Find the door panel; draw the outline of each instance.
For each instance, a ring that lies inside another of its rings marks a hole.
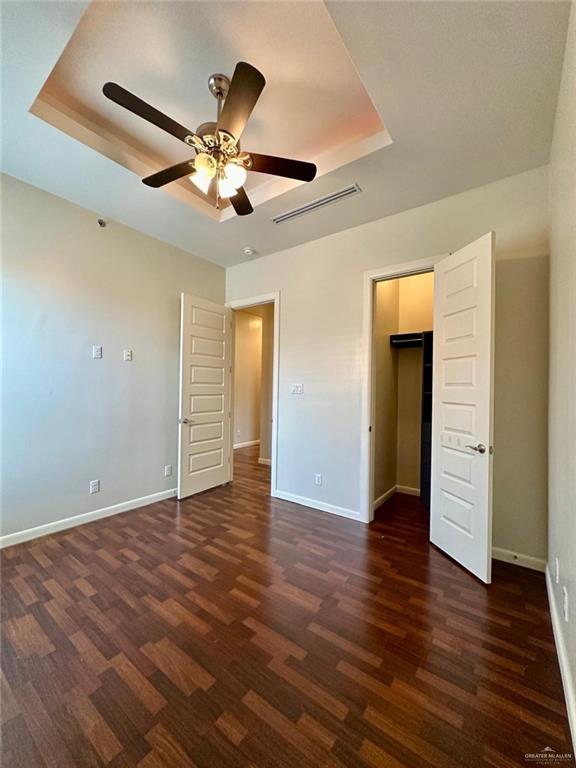
[[[489,583],[491,575],[492,481],[492,450],[494,293],[493,234],[490,233],[438,263],[435,268],[435,299],[434,318],[435,342],[433,391],[431,541],[482,580]]]
[[[224,307],[184,293],[181,298],[180,418],[178,477],[178,499],[227,482],[231,479],[230,401],[232,333],[230,310]]]

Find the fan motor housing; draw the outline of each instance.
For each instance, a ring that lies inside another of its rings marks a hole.
[[[214,149],[219,149],[226,157],[236,157],[241,149],[240,141],[235,141],[233,137],[224,131],[217,132],[217,123],[210,121],[201,124],[196,131],[196,135],[202,139],[207,151]]]
[[[196,130],[196,134],[202,138],[208,135],[211,136],[215,136],[217,124],[216,122],[203,122]]]

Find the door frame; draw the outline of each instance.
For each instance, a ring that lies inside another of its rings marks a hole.
[[[275,498],[277,489],[278,436],[278,399],[279,377],[279,353],[280,331],[280,291],[276,291],[265,294],[227,301],[224,305],[232,310],[244,309],[265,304],[274,304],[273,351],[272,403],[271,465],[271,478],[270,495]],[[235,366],[234,352],[232,358],[232,369],[231,390],[233,398]],[[233,400],[230,424],[231,433],[229,438],[233,439],[234,431]],[[234,451],[232,446],[231,469],[231,479],[233,480],[234,467],[233,460]]]
[[[360,482],[361,520],[369,524],[374,518],[374,440],[375,432],[370,430],[374,422],[373,383],[373,326],[374,292],[375,284],[383,280],[400,278],[434,271],[435,264],[450,254],[444,253],[438,255],[417,260],[404,262],[366,271],[363,278],[363,319],[362,342],[363,357],[362,362],[361,421],[361,463]]]

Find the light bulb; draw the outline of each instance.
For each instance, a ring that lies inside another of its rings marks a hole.
[[[244,167],[236,163],[228,162],[225,167],[224,172],[227,181],[231,183],[235,189],[240,188],[245,182],[247,177],[247,173]]]
[[[217,162],[212,156],[206,153],[199,153],[194,160],[194,167],[197,173],[210,179],[214,177],[217,167]]]
[[[228,198],[233,196],[237,194],[237,190],[235,187],[227,178],[223,177],[218,180],[218,193],[220,198]]]
[[[212,180],[211,178],[198,173],[190,176],[189,179],[193,184],[205,194],[207,194],[210,185]]]
[[[216,160],[210,155],[206,153],[199,153],[194,160],[195,173],[188,178],[205,194],[207,194],[212,179],[215,175],[217,167]]]

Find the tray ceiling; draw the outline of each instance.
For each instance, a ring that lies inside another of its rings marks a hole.
[[[391,142],[385,127],[358,75],[324,2],[297,3],[297,13],[293,3],[223,2],[91,2],[32,106],[31,112],[142,177],[195,155],[171,136],[106,99],[101,92],[104,82],[113,80],[193,130],[216,117],[216,102],[207,89],[208,76],[219,71],[231,76],[237,60],[245,59],[262,71],[268,82],[242,137],[242,149],[316,162],[321,175]],[[215,211],[187,178],[163,187],[157,194],[170,194],[218,221],[234,215],[232,210]],[[255,205],[301,184],[252,172],[244,185]]]

